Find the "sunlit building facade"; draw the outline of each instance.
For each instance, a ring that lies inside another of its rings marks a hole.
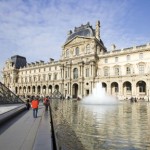
[[[107,93],[115,96],[120,99],[124,99],[132,97],[143,98],[148,100],[149,96],[150,82],[150,43],[142,45],[121,49],[116,49],[115,45],[112,45],[112,49],[110,50],[105,47],[100,35],[100,23],[101,22],[97,21],[95,29],[88,23],[79,27],[75,27],[74,31],[69,30],[67,40],[62,47],[62,53],[59,61],[55,61],[54,59],[50,58],[49,62],[40,61],[29,63],[26,62],[26,58],[18,55],[14,56],[7,60],[3,70],[3,81],[5,85],[18,95],[41,95],[39,96],[51,95],[55,90],[59,90],[65,97],[69,96],[72,98],[83,97],[89,95],[97,82],[101,82]]]

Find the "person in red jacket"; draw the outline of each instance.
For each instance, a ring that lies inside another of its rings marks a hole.
[[[33,110],[33,117],[36,118],[37,118],[38,108],[39,102],[38,97],[34,97],[31,103]]]
[[[48,107],[50,106],[49,97],[48,96],[44,98],[44,102],[43,102],[45,106],[45,111],[48,111]]]

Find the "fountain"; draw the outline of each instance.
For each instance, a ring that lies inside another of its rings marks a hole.
[[[105,88],[102,87],[102,83],[97,83],[95,88],[93,90],[92,94],[91,94],[88,96],[84,98],[83,99],[81,102],[83,104],[117,104],[118,102],[116,98],[107,94],[106,95]]]
[[[109,149],[114,150],[120,150],[118,149],[127,150],[141,150],[145,150],[150,147],[150,138],[149,140],[150,134],[149,122],[150,114],[150,103],[139,103],[138,105],[135,103],[131,104],[126,101],[121,103],[114,97],[107,94],[101,83],[98,83],[90,95],[84,98],[80,101],[70,100],[66,100],[62,101],[57,99],[51,102],[51,106],[53,121],[54,130],[56,137],[57,144],[59,148],[68,150],[72,149],[93,150]]]

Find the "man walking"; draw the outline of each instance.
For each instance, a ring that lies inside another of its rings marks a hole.
[[[37,118],[38,108],[39,103],[38,98],[39,97],[34,97],[34,98],[31,103],[33,110],[33,117],[36,118]]]

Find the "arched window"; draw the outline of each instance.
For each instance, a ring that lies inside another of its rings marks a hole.
[[[78,69],[76,68],[74,68],[73,73],[73,79],[77,79],[78,77]]]
[[[89,43],[86,47],[86,52],[87,54],[90,53],[90,47]]]
[[[78,46],[75,50],[75,55],[77,55],[78,57],[79,53],[79,49]]]

